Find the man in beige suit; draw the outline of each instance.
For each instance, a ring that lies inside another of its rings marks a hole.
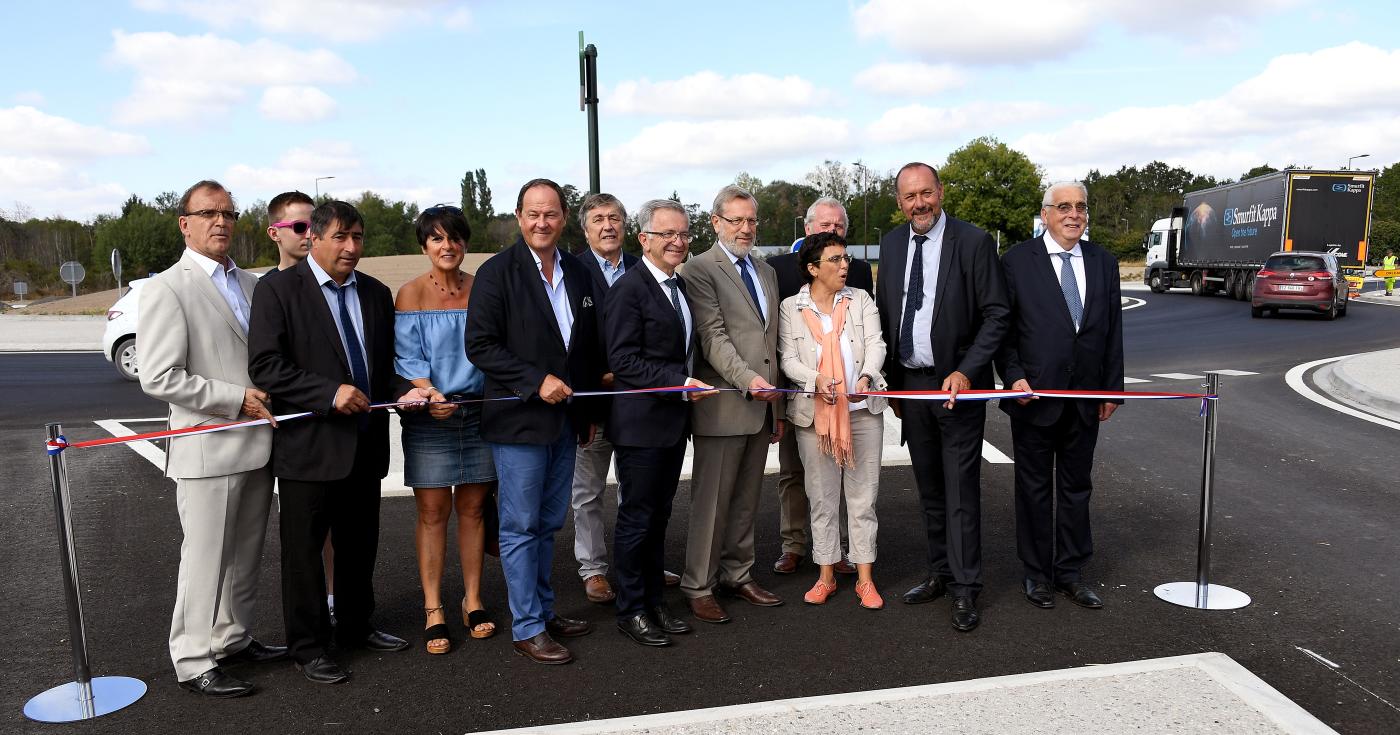
[[[682,588],[697,619],[720,624],[731,620],[715,598],[715,593],[738,597],[758,606],[780,606],[781,599],[759,586],[750,575],[754,560],[754,526],[768,445],[779,440],[784,430],[782,394],[773,390],[780,374],[777,351],[779,306],[777,278],[771,266],[750,256],[757,234],[757,202],[748,191],[733,185],[722,188],[713,202],[712,221],[717,237],[716,245],[686,264],[684,271],[701,348],[694,371],[695,378],[719,388],[740,388],[744,393],[724,392],[693,407],[694,454],[691,510]]]
[[[184,536],[169,641],[170,652],[181,688],[212,697],[235,697],[252,693],[253,685],[226,672],[220,664],[275,661],[286,657],[286,648],[262,645],[250,633],[272,487],[269,463],[272,428],[264,426],[170,439],[165,474],[176,481],[176,503]],[[265,393],[253,387],[248,375],[247,333],[249,309],[256,277],[237,268],[227,253],[237,215],[231,195],[216,181],[200,181],[181,198],[179,224],[187,247],[177,263],[148,281],[141,294],[139,336],[142,388],[147,394],[170,405],[168,424],[173,429],[252,418],[271,418]]]

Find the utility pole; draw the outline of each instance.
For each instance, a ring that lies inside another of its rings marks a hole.
[[[589,159],[590,193],[597,193],[601,191],[599,164],[598,106],[598,92],[596,62],[598,53],[594,44],[584,44],[584,33],[580,30],[579,35],[580,111],[587,111]]]

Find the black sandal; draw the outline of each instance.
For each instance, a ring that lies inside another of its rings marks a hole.
[[[466,623],[470,636],[474,639],[484,639],[489,638],[495,635],[498,629],[494,621],[485,609],[472,610],[466,614],[464,622]],[[478,631],[477,627],[484,624],[491,624],[490,631]]]
[[[450,636],[450,631],[446,623],[440,623],[427,627],[424,631],[425,649],[428,654],[435,655],[442,655],[450,652],[452,647]],[[433,608],[425,608],[425,613],[430,614],[434,612],[443,611],[445,617],[445,608],[442,604]],[[447,643],[435,646],[432,641],[443,640]]]

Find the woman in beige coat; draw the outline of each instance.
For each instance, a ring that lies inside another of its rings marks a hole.
[[[875,302],[865,291],[845,286],[850,260],[844,239],[834,233],[817,233],[806,238],[797,256],[800,274],[806,285],[795,295],[782,302],[780,316],[780,348],[782,371],[801,393],[790,395],[786,416],[797,431],[797,442],[805,473],[805,487],[809,500],[814,562],[820,566],[820,577],[803,601],[822,605],[837,589],[833,565],[840,560],[839,509],[843,496],[848,509],[849,561],[857,565],[858,579],[855,590],[862,607],[879,610],[884,604],[872,580],[872,566],[876,558],[877,521],[875,511],[883,438],[883,413],[888,403],[883,397],[855,395],[872,390],[885,390],[886,384],[880,371],[886,355]]]

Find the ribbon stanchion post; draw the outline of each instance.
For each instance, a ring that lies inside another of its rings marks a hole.
[[[1221,610],[1239,609],[1250,604],[1251,598],[1245,593],[1229,587],[1210,583],[1212,513],[1213,507],[1213,483],[1215,464],[1216,426],[1216,401],[1204,401],[1204,425],[1202,483],[1198,537],[1197,579],[1193,582],[1175,582],[1159,585],[1154,591],[1159,598],[1173,604],[1198,609]],[[1217,397],[1219,386],[1219,374],[1209,373],[1206,394]]]
[[[29,699],[23,709],[24,715],[32,720],[43,722],[70,722],[95,718],[121,709],[140,699],[148,688],[140,679],[120,676],[91,677],[74,540],[72,530],[71,503],[63,448],[67,446],[59,424],[48,424],[48,447],[60,556],[75,674],[74,681],[58,685]]]

